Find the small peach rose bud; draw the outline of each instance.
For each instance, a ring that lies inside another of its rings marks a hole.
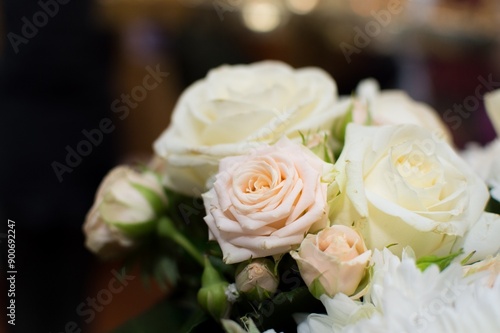
[[[276,292],[279,282],[278,278],[274,273],[274,263],[271,259],[260,258],[254,260],[248,264],[242,262],[238,267],[235,282],[238,291],[245,294],[250,299],[263,300],[270,297]]]
[[[365,274],[371,255],[371,251],[367,250],[362,238],[357,232],[347,226],[339,225],[335,225],[324,229],[317,234],[308,234],[301,244],[299,249],[291,252],[291,256],[295,259],[298,265],[300,273],[304,281],[313,295],[318,299],[322,294],[326,294],[331,297],[338,293],[343,293],[349,296],[353,295],[356,291]]]

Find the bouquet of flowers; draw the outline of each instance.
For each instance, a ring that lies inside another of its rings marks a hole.
[[[174,108],[170,125],[154,144],[155,156],[147,166],[137,167],[120,166],[110,172],[102,182],[84,226],[87,247],[103,259],[124,258],[125,268],[138,263],[146,277],[151,277],[173,292],[153,313],[171,332],[199,332],[203,330],[234,332],[496,332],[500,331],[500,214],[500,143],[498,139],[486,147],[472,146],[462,153],[454,148],[450,132],[434,110],[399,91],[381,91],[373,79],[362,81],[352,96],[338,96],[336,83],[328,74],[317,68],[294,69],[283,63],[268,61],[248,65],[224,66],[211,70],[206,77],[187,88]],[[485,103],[496,130],[500,133],[500,90],[485,94]],[[161,331],[149,320],[134,319],[144,333]]]

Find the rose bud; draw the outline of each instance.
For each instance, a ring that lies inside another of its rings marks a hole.
[[[238,291],[245,294],[249,299],[253,299],[261,301],[268,298],[276,292],[279,282],[278,278],[274,273],[274,263],[271,259],[260,258],[254,260],[248,264],[242,263],[239,265],[236,273],[235,283]]]
[[[487,275],[487,280],[486,282],[489,287],[493,288],[500,275],[500,254],[498,254],[494,257],[489,257],[483,260],[477,262],[471,265],[467,265],[463,267],[464,276],[469,276],[481,272],[490,272]]]
[[[291,255],[297,262],[301,276],[312,294],[318,299],[322,294],[326,294],[331,297],[338,293],[343,293],[349,296],[354,294],[365,274],[371,255],[371,251],[367,250],[363,240],[357,232],[347,226],[339,225],[335,225],[324,229],[317,234],[308,234],[301,244],[299,249],[295,251],[291,251]]]
[[[308,148],[317,156],[327,163],[335,163],[334,155],[331,146],[334,144],[330,138],[329,132],[325,131],[321,131],[313,134],[308,133],[302,136],[302,143]]]
[[[141,173],[127,167],[121,166],[112,170],[105,178],[98,189],[94,203],[86,218],[83,229],[86,236],[86,247],[104,259],[115,257],[134,246],[137,241],[137,237],[146,234],[154,229],[156,221],[163,211],[167,203],[167,199],[160,182],[154,173],[147,171]]]
[[[202,286],[198,292],[197,298],[200,306],[212,316],[217,321],[225,317],[229,309],[229,302],[227,298],[226,291],[229,285],[229,283],[223,279],[219,272],[214,268],[207,257],[205,257],[205,267],[202,276]]]

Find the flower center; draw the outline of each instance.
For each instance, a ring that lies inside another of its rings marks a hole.
[[[440,164],[435,155],[432,154],[423,147],[417,144],[409,144],[396,147],[395,148],[392,153],[393,164],[398,172],[406,181],[410,185],[417,188],[429,188],[435,185],[442,178],[442,169]]]
[[[267,177],[263,177],[262,175],[254,175],[248,179],[248,182],[244,192],[249,193],[260,193],[269,190],[270,186]]]
[[[352,247],[352,243],[351,245],[345,234],[339,233],[330,233],[325,237],[320,237],[318,247],[321,251],[328,254],[337,255],[343,254],[350,251]]]

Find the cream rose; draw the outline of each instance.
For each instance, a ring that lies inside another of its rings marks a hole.
[[[476,143],[469,143],[464,151],[461,152],[461,156],[486,183],[491,189],[491,196],[496,200],[500,202],[500,159],[498,158],[500,155],[500,140],[498,138],[483,147]]]
[[[497,138],[484,147],[481,146],[476,143],[469,143],[466,148],[462,153],[462,157],[468,162],[484,181],[488,184],[491,189],[491,195],[495,200],[500,202],[500,159],[497,157],[500,156],[500,89],[489,93],[485,94],[485,102],[487,111],[490,119],[497,132]]]
[[[316,132],[322,130],[330,130],[334,119],[338,113],[336,107],[337,91],[336,84],[326,72],[316,68],[307,68],[296,70],[281,62],[266,61],[248,65],[224,66],[211,70],[206,77],[187,88],[180,98],[174,110],[170,125],[154,144],[154,150],[160,156],[166,159],[168,172],[165,176],[166,186],[188,195],[198,196],[206,190],[207,179],[216,173],[220,159],[227,156],[242,155],[261,144],[272,144],[284,135],[292,139],[300,140],[300,133]]]
[[[339,225],[335,225],[322,230],[317,234],[308,234],[301,244],[299,249],[295,251],[291,251],[291,255],[297,262],[302,277],[304,281],[313,295],[318,298],[323,294],[333,297],[336,293],[343,293],[349,296],[354,294],[364,275],[371,256],[371,251],[367,249],[361,236],[355,231],[347,226]]]
[[[209,228],[209,239],[218,241],[223,253],[223,259],[227,264],[237,263],[248,259],[286,253],[295,245],[299,245],[308,231],[316,231],[325,227],[328,223],[327,184],[321,181],[322,174],[328,165],[303,146],[292,142],[285,138],[272,146],[259,148],[244,156],[227,157],[221,160],[219,171],[212,189],[202,195],[207,215],[205,220]]]
[[[500,139],[497,139],[495,142],[497,153],[498,151],[497,157],[493,162],[491,165],[490,173],[486,181],[489,186],[491,187],[491,192],[490,190],[491,195],[496,201],[500,202],[500,159],[498,158],[500,155],[500,148],[499,150],[500,143]]]
[[[426,104],[412,99],[406,92],[399,90],[387,90],[381,91],[377,82],[372,79],[367,79],[360,82],[357,88],[358,105],[358,111],[362,113],[370,112],[373,124],[378,125],[389,125],[412,124],[424,127],[443,137],[450,143],[452,142],[452,137],[447,127],[441,119],[436,111]]]
[[[433,253],[438,254],[447,254],[457,236],[463,236],[480,217],[488,199],[488,192],[484,183],[456,153],[448,144],[432,135],[430,131],[414,125],[371,127],[348,124],[345,147],[335,166],[340,172],[337,178],[341,193],[331,215],[334,224],[353,225],[361,232],[369,249],[382,248],[389,245],[396,244],[389,249],[399,255],[405,246],[412,246],[417,257]]]
[[[86,238],[86,247],[104,259],[109,259],[117,256],[129,250],[137,244],[137,236],[147,233],[154,228],[154,224],[167,202],[162,186],[157,176],[150,172],[140,173],[128,167],[120,166],[109,172],[99,187],[92,207],[87,215],[83,228]]]
[[[388,125],[411,124],[417,125],[428,129],[443,137],[448,143],[452,143],[452,136],[447,127],[440,118],[437,112],[429,106],[423,103],[414,100],[403,91],[399,90],[387,90],[381,91],[377,81],[373,79],[366,79],[360,82],[356,90],[356,95],[353,99],[349,98],[347,101],[352,104],[352,122],[362,125],[367,124],[377,126]],[[341,102],[346,103],[346,99]]]
[[[489,117],[496,131],[498,137],[500,138],[500,89],[496,90],[488,93],[486,93],[484,97],[486,109]]]
[[[476,143],[469,143],[461,153],[462,156],[488,185],[491,189],[491,195],[495,200],[500,202],[500,159],[497,157],[500,156],[500,89],[484,94],[484,101],[486,105],[486,110],[491,121],[497,133],[497,138],[483,147]]]

